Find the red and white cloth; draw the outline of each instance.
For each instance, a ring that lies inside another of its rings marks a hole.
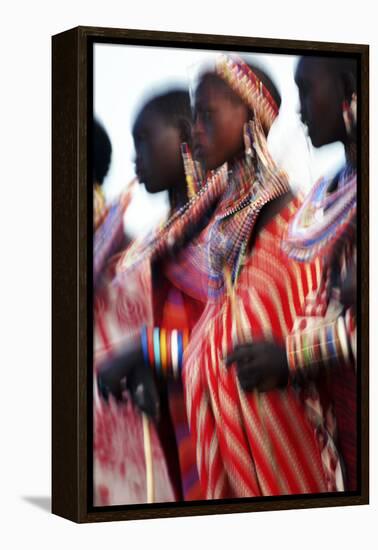
[[[206,498],[213,499],[291,494],[317,493],[337,489],[335,477],[330,478],[324,468],[316,428],[309,417],[305,403],[293,387],[263,393],[245,392],[240,388],[234,367],[226,368],[225,359],[237,343],[271,339],[283,344],[304,304],[305,296],[319,285],[319,273],[314,264],[299,265],[289,259],[280,248],[281,238],[293,213],[298,206],[298,201],[293,201],[278,214],[258,235],[239,276],[233,296],[225,294],[217,301],[208,303],[202,316],[194,330],[184,358],[184,383],[187,411],[191,432],[195,438],[197,462],[201,484]]]

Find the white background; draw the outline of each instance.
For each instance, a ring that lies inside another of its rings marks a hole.
[[[2,548],[74,549],[87,547],[92,550],[102,548],[227,549],[252,548],[329,549],[339,547],[343,550],[361,548],[368,549],[377,547],[377,379],[377,287],[377,163],[377,46],[374,2],[362,0],[358,2],[319,0],[315,3],[299,1],[241,2],[165,2],[87,1],[43,2],[36,0],[2,4],[0,104],[2,205],[0,218],[1,252],[1,394],[0,539]],[[124,522],[78,526],[49,514],[50,474],[51,297],[50,269],[51,265],[51,181],[50,177],[51,75],[50,36],[77,24],[314,40],[365,43],[371,44],[371,282],[371,468],[371,506],[177,519]]]

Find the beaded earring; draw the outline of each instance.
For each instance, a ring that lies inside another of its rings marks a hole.
[[[194,197],[201,187],[202,179],[201,171],[199,164],[194,160],[192,156],[191,151],[187,143],[181,143],[181,151],[185,174],[187,187],[187,193],[189,200]]]
[[[345,127],[347,135],[350,136],[352,135],[357,121],[357,97],[356,93],[353,93],[350,102],[344,100],[342,104],[342,110]]]
[[[245,159],[249,168],[253,165],[254,154],[254,151],[252,145],[252,136],[251,131],[252,121],[250,121],[246,123],[245,122],[243,130],[243,134],[245,153]]]

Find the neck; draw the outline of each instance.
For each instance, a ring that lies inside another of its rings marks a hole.
[[[241,166],[239,165],[245,162],[245,154],[244,150],[242,150],[230,160],[228,162],[228,166],[229,170],[231,170],[236,166]]]
[[[230,184],[234,189],[235,191],[242,192],[246,190],[251,193],[252,189],[252,185],[255,181],[256,169],[253,161],[249,163],[246,159],[244,155],[240,157],[235,157],[232,161],[228,163],[228,171],[230,175]]]
[[[356,168],[357,162],[357,147],[356,142],[350,142],[344,145],[345,149],[345,153],[346,159],[347,164],[353,167],[354,168]]]
[[[185,179],[183,183],[182,179],[180,182],[173,186],[168,190],[170,207],[172,211],[176,210],[182,206],[188,201],[188,197],[186,188]]]

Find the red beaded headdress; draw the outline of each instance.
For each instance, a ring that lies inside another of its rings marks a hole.
[[[241,98],[253,111],[260,120],[262,126],[266,133],[267,133],[278,114],[279,109],[275,101],[267,88],[244,61],[239,57],[235,55],[231,56],[221,55],[216,62],[216,72]]]

